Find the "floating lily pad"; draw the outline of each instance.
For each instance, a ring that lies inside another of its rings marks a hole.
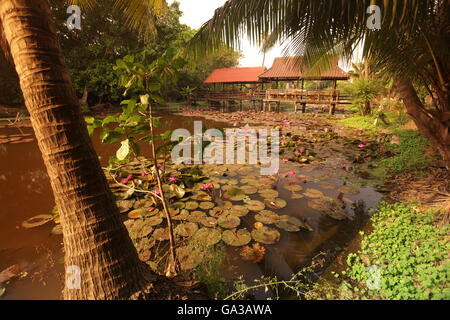
[[[242,201],[246,196],[243,190],[239,188],[235,187],[231,188],[224,193],[223,197],[232,201]]]
[[[199,206],[200,208],[204,210],[208,210],[214,207],[215,206],[213,202],[201,202]]]
[[[139,219],[144,217],[146,213],[146,210],[141,208],[142,209],[135,209],[131,211],[127,214],[128,218],[133,219]]]
[[[254,186],[246,185],[247,186],[242,186],[241,188],[244,193],[248,195],[251,195],[257,193],[258,189],[258,188]]]
[[[349,186],[346,185],[344,186],[339,187],[339,191],[345,194],[356,195],[360,193],[360,191],[356,188]]]
[[[200,223],[206,216],[206,214],[204,212],[200,211],[194,211],[190,213],[187,219],[187,220],[191,222]]]
[[[316,189],[308,188],[304,193],[305,196],[311,198],[319,198],[324,197],[324,195],[321,191]]]
[[[258,193],[265,199],[273,199],[278,197],[279,196],[279,192],[276,190],[267,188],[265,189],[259,190]]]
[[[153,248],[155,246],[156,242],[155,238],[151,237],[145,237],[138,242],[136,247],[139,252]]]
[[[172,216],[172,220],[186,220],[189,216],[189,211],[185,209],[184,209],[180,211],[180,213],[174,216]]]
[[[222,240],[227,244],[231,246],[243,246],[247,244],[251,241],[251,236],[249,232],[245,229],[241,229],[237,230],[233,229],[235,230],[225,230],[222,235]]]
[[[245,216],[248,214],[249,210],[246,206],[240,205],[235,205],[229,210],[229,214],[240,217]]]
[[[172,217],[176,216],[180,213],[180,209],[175,207],[176,208],[168,208],[169,214]]]
[[[204,253],[198,248],[194,248],[190,246],[183,246],[185,247],[180,247],[176,249],[176,255],[179,262],[182,270],[190,270],[196,267],[202,261]]]
[[[300,185],[296,184],[287,184],[289,185],[284,185],[283,188],[290,191],[295,192],[301,191],[303,189]]]
[[[53,219],[53,216],[51,215],[43,214],[41,215],[37,215],[28,219],[23,222],[22,223],[22,227],[29,229],[41,226],[49,222]]]
[[[187,203],[186,201],[185,209],[190,210],[195,210],[199,207],[199,203],[195,201],[188,201]]]
[[[221,216],[225,214],[224,213],[225,209],[219,207],[215,207],[212,209],[208,211],[209,215],[216,218]]]
[[[135,201],[133,205],[133,208],[137,209],[151,207],[153,204],[153,202],[147,199],[140,199],[136,201]]]
[[[191,222],[187,222],[185,223],[179,224],[174,230],[176,234],[177,234],[183,237],[189,237],[193,235],[198,229],[198,225],[195,223]]]
[[[292,193],[291,198],[292,199],[300,199],[305,197],[301,194],[297,193]]]
[[[163,222],[163,218],[159,216],[153,216],[148,218],[147,218],[144,220],[146,225],[155,226],[161,224]]]
[[[169,240],[169,232],[168,228],[157,228],[153,233],[153,237],[158,241],[164,241]]]
[[[125,223],[124,224],[126,228],[128,231],[129,233],[132,229],[134,224],[134,220],[127,220],[123,222]]]
[[[119,200],[115,202],[118,208],[120,213],[125,213],[131,209],[132,208],[135,201],[136,200]]]
[[[205,192],[203,191],[198,191],[196,194],[191,197],[193,200],[202,201],[211,201],[211,196]]]
[[[153,231],[153,227],[150,225],[144,225],[138,232],[136,238],[142,238],[146,237],[152,233]]]
[[[184,209],[186,204],[183,202],[179,201],[172,204],[173,208],[178,209]]]
[[[264,202],[269,208],[277,210],[286,207],[287,203],[284,199],[278,198],[272,200],[268,199],[264,201],[266,202]]]
[[[276,230],[272,228],[268,227],[264,227],[259,229],[256,229],[252,230],[251,234],[254,240],[261,243],[268,244],[272,244],[278,242],[280,238],[280,233]]]
[[[273,224],[279,221],[280,220],[280,216],[277,214],[269,210],[263,210],[256,214],[255,216],[255,220],[265,224]]]
[[[215,227],[217,224],[217,219],[212,217],[205,217],[199,221],[203,226],[208,227]]]
[[[232,215],[223,215],[218,218],[218,224],[223,228],[230,229],[235,228],[239,226],[241,222],[239,218],[239,217]]]
[[[203,244],[207,246],[212,246],[216,244],[221,241],[222,235],[221,230],[210,228],[205,227],[200,229],[194,234],[194,239]]]
[[[245,205],[250,211],[254,211],[258,212],[259,211],[264,210],[265,206],[266,205],[262,202],[258,200],[250,200],[246,202]]]
[[[280,217],[280,221],[275,224],[279,228],[289,232],[296,232],[300,231],[300,227],[305,229],[310,230],[310,227],[304,223],[299,219],[295,217],[286,215],[284,215]]]

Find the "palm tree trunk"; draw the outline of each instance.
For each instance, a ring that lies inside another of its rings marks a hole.
[[[69,266],[79,267],[81,284],[80,289],[69,289],[66,285],[63,291],[64,299],[125,299],[134,297],[148,287],[150,279],[140,260],[125,228],[120,219],[116,205],[87,132],[82,116],[78,100],[73,89],[51,21],[47,0],[0,0],[0,21],[20,80],[20,84],[33,127],[48,173],[56,202],[59,208],[63,230],[66,271]]]
[[[443,159],[445,166],[450,170],[450,132],[449,119],[444,119],[442,114],[436,111],[432,112],[427,112],[419,98],[411,82],[397,77],[396,84],[400,97],[402,98],[408,113],[413,119],[420,132],[430,140],[431,144],[437,148]],[[450,110],[448,104],[443,110]]]

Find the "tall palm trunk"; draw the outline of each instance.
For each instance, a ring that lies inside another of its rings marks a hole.
[[[20,80],[20,84],[33,127],[48,173],[56,202],[59,208],[63,230],[66,268],[70,266],[76,266],[80,269],[81,284],[80,289],[70,289],[66,286],[63,293],[65,299],[126,299],[142,291],[149,283],[148,277],[124,226],[120,220],[118,211],[87,132],[81,113],[78,100],[72,87],[50,17],[50,12],[46,0],[0,0],[0,21]]]
[[[450,170],[450,131],[449,118],[445,118],[450,112],[450,106],[448,104],[444,108],[444,112],[440,112],[436,111],[430,112],[425,111],[424,107],[417,94],[411,82],[397,77],[396,84],[400,97],[402,98],[408,113],[413,119],[420,132],[430,140],[431,144],[437,148],[444,161],[444,165]]]

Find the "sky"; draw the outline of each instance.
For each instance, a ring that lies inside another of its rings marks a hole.
[[[214,10],[224,4],[227,0],[177,0],[180,4],[180,9],[184,13],[180,20],[183,23],[188,25],[193,28],[198,29],[214,15]],[[244,56],[240,61],[240,66],[245,67],[250,67],[261,66],[263,61],[263,56],[258,48],[251,45],[247,39],[243,39],[241,50]],[[269,68],[272,64],[275,57],[282,56],[282,47],[276,45],[271,51],[266,54],[265,66]],[[167,2],[171,3],[175,0],[170,0]]]
[[[183,13],[183,15],[180,20],[183,23],[188,25],[192,28],[198,29],[214,15],[214,10],[224,4],[227,0],[177,0],[180,4],[180,8]],[[263,55],[257,47],[252,45],[247,39],[243,39],[241,49],[243,56],[240,61],[240,67],[250,67],[261,66],[263,61]],[[277,45],[266,54],[265,67],[270,68],[275,57],[283,56],[283,46]],[[341,62],[339,64],[344,70],[348,71],[349,67]],[[173,0],[168,0],[169,4],[175,1]]]

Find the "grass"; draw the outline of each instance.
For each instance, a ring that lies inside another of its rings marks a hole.
[[[442,300],[450,300],[450,287],[448,286],[450,278],[450,271],[449,254],[450,246],[448,239],[450,228],[447,224],[440,229],[435,222],[438,211],[419,211],[411,204],[391,204],[383,203],[371,219],[373,226],[373,231],[369,234],[363,236],[361,248],[357,253],[349,254],[347,258],[348,269],[340,274],[336,273],[336,278],[343,278],[340,286],[335,290],[327,289],[326,299],[354,299],[425,300],[431,299]]]

